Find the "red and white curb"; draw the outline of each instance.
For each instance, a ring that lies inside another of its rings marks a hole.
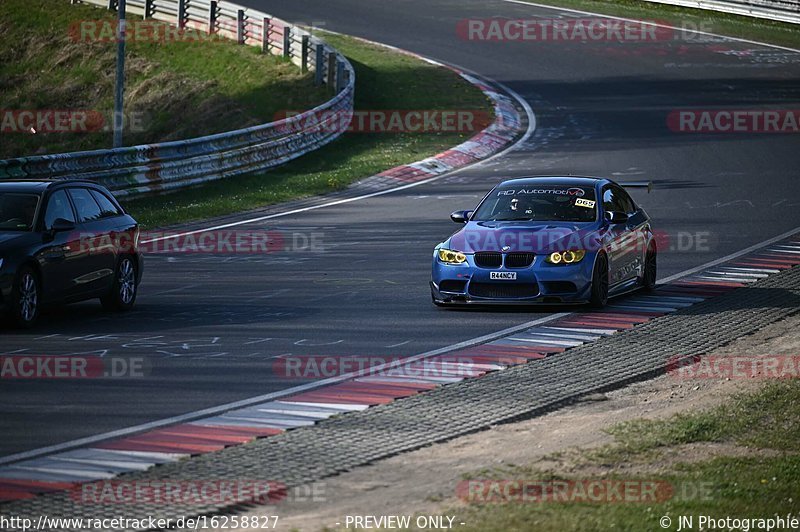
[[[565,351],[725,293],[800,264],[800,233],[661,285],[652,294],[633,295],[614,301],[603,311],[560,314],[517,329],[507,336],[466,348],[443,350],[423,359],[427,372],[402,371],[409,363],[404,361],[397,367],[401,371],[359,374],[327,386],[311,388],[280,399],[247,406],[190,422],[168,426],[42,457],[19,461],[0,468],[0,502],[32,498],[43,493],[74,488],[78,484],[111,479],[122,473],[144,470],[157,465],[242,444],[257,438],[269,437],[297,427],[308,426],[331,416],[364,409],[446,385]],[[417,364],[421,357],[412,357]]]
[[[352,187],[368,190],[382,189],[386,187],[419,182],[457,170],[483,161],[512,145],[524,130],[522,120],[514,99],[492,87],[487,82],[453,67],[442,65],[456,73],[483,92],[492,102],[495,114],[495,120],[490,126],[463,143],[444,152],[417,162],[396,167],[356,182]]]
[[[511,147],[515,141],[522,142],[531,136],[535,128],[535,117],[527,102],[508,88],[499,83],[491,83],[484,78],[461,67],[444,63],[401,48],[353,36],[347,37],[370,45],[379,47],[420,60],[441,68],[445,68],[452,71],[483,92],[485,96],[491,100],[495,113],[495,120],[491,125],[463,143],[444,152],[420,161],[396,167],[356,182],[353,186],[366,189],[382,189],[389,185],[393,186],[421,182],[486,160]],[[517,106],[524,107],[529,123],[525,130]],[[325,33],[340,35],[340,33],[325,30]],[[524,133],[523,138],[517,141],[518,136]]]

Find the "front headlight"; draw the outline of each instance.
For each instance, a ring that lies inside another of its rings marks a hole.
[[[562,264],[572,264],[580,262],[584,257],[586,253],[584,250],[567,250],[569,251],[558,252],[554,252],[547,256],[546,262],[557,265]]]
[[[438,257],[441,262],[449,264],[462,264],[466,262],[466,255],[460,251],[456,251],[443,248],[438,249]]]

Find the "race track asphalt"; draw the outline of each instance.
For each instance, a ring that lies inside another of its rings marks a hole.
[[[697,134],[672,132],[667,126],[668,113],[684,108],[796,109],[800,100],[800,54],[764,46],[692,35],[645,43],[537,43],[473,42],[460,38],[455,29],[460,19],[501,17],[516,18],[576,16],[560,10],[497,1],[457,0],[396,0],[377,2],[349,0],[240,0],[244,4],[292,21],[304,22],[396,46],[463,67],[503,83],[526,100],[536,112],[536,134],[512,153],[428,184],[382,196],[243,226],[245,230],[266,229],[301,241],[313,234],[322,247],[317,250],[229,256],[149,256],[137,310],[125,316],[105,314],[94,302],[49,311],[34,332],[0,331],[0,354],[85,355],[147,358],[145,376],[128,379],[0,381],[0,457],[279,390],[299,383],[275,373],[272,357],[283,354],[410,356],[524,323],[560,309],[468,311],[445,311],[431,306],[428,286],[432,247],[457,228],[447,217],[451,211],[474,206],[486,190],[505,177],[539,174],[576,174],[608,176],[623,181],[654,180],[653,193],[635,190],[633,196],[670,237],[671,247],[660,254],[660,276],[670,275],[734,252],[800,226],[800,204],[796,184],[800,153],[797,134]]]

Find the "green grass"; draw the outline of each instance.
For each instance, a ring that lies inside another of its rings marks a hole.
[[[261,54],[255,47],[239,46],[230,40],[167,42],[155,42],[151,39],[132,40],[126,44],[126,113],[136,117],[144,127],[143,131],[126,131],[124,141],[129,145],[181,139],[251,126],[272,120],[279,110],[312,108],[330,97],[325,89],[314,86],[312,73],[303,74],[298,67],[279,57]],[[0,5],[0,104],[0,109],[55,109],[97,110],[109,119],[112,113],[116,62],[116,43],[89,38],[81,41],[77,30],[82,22],[106,21],[113,27],[115,15],[107,10],[87,5],[70,5],[69,0],[1,0]],[[95,133],[62,133],[40,134],[7,133],[0,136],[0,158],[112,147],[111,131]],[[142,20],[133,16],[129,18],[133,26]]]
[[[671,516],[672,524],[667,530],[676,530],[678,516],[694,516],[695,531],[700,514],[715,517],[767,517],[797,513],[800,508],[800,456],[797,442],[800,435],[800,382],[771,382],[757,392],[737,396],[724,405],[710,410],[684,413],[662,421],[640,420],[620,424],[611,430],[616,442],[601,451],[579,451],[577,461],[568,471],[540,470],[534,465],[482,470],[469,478],[507,478],[525,480],[616,478],[622,480],[664,481],[674,489],[673,496],[657,502],[637,503],[516,503],[471,505],[466,510],[456,509],[459,520],[466,522],[465,530],[579,530],[584,531],[631,530],[662,530],[658,520],[665,515]],[[746,447],[745,452],[689,463],[681,460],[681,445],[703,443],[722,443]],[[580,469],[593,471],[584,475],[579,474]],[[672,463],[664,461],[667,456],[672,457]]]
[[[309,109],[332,96],[323,88],[313,88],[312,74],[302,74],[297,67],[279,58],[261,55],[256,48],[239,46],[227,41],[202,44],[195,42],[128,42],[126,110],[144,114],[147,132],[126,134],[125,145],[173,140],[241,128],[272,120],[277,111]],[[98,109],[110,114],[112,108],[115,59],[115,44],[73,42],[68,29],[81,20],[114,20],[114,14],[89,6],[72,6],[65,0],[1,0],[0,7],[0,109]],[[147,229],[253,209],[284,201],[339,190],[353,182],[395,166],[420,160],[466,140],[472,133],[377,134],[353,133],[314,153],[262,175],[233,178],[164,196],[154,196],[126,202],[126,206]],[[356,109],[492,110],[489,100],[477,89],[452,72],[401,54],[345,37],[330,35],[325,38],[350,58],[357,72]],[[111,147],[110,132],[96,134],[4,135],[0,140],[0,158]]]
[[[129,202],[125,205],[145,227],[156,227],[243,211],[302,197],[321,194],[341,189],[353,182],[395,166],[419,160],[465,141],[472,133],[441,133],[395,134],[348,133],[333,143],[286,165],[260,175],[240,177],[212,183],[175,194],[144,198]],[[325,35],[326,40],[349,58],[356,71],[356,109],[473,109],[491,112],[490,102],[480,91],[449,70],[437,67],[411,57],[342,36]]]
[[[691,29],[796,48],[800,47],[800,25],[743,16],[655,3],[637,0],[530,0],[531,2],[621,17],[666,22],[678,28]],[[686,37],[689,41],[695,36],[687,32]]]
[[[794,382],[779,382],[768,384],[756,394],[738,396],[732,402],[709,411],[677,415],[667,421],[639,420],[620,424],[610,431],[620,446],[633,453],[682,444],[698,442],[714,442],[731,441],[741,445],[782,450],[797,450],[800,439],[800,385]]]

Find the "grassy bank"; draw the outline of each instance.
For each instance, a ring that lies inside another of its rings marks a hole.
[[[669,5],[637,0],[529,0],[533,3],[549,5],[620,17],[655,21],[690,30],[697,30],[744,39],[759,41],[789,47],[800,48],[800,25],[786,23],[737,15]],[[687,32],[684,37],[689,41],[696,36]]]
[[[677,529],[679,516],[693,516],[696,530],[699,516],[753,518],[797,513],[800,505],[797,488],[800,483],[800,456],[797,445],[800,434],[800,382],[771,382],[755,393],[739,395],[725,405],[709,410],[680,414],[663,421],[639,420],[618,425],[610,431],[616,440],[612,445],[593,451],[571,451],[565,456],[553,457],[569,467],[541,470],[531,466],[514,466],[500,470],[482,471],[474,476],[482,478],[509,478],[526,480],[635,479],[659,482],[674,489],[672,496],[656,502],[578,503],[521,503],[485,504],[471,507],[461,515],[469,530],[580,530],[584,531]],[[672,521],[663,528],[660,521],[666,515]]]
[[[473,133],[347,133],[331,144],[284,166],[260,175],[224,180],[166,196],[145,198],[130,202],[125,205],[145,226],[154,227],[238,212],[284,201],[338,190],[357,180],[396,166],[417,161],[465,141]],[[326,40],[349,58],[356,71],[356,109],[367,110],[421,109],[430,110],[474,109],[491,112],[490,102],[481,92],[452,71],[434,66],[414,58],[343,36],[325,35]]]
[[[279,110],[308,108],[327,100],[326,89],[314,87],[312,75],[301,73],[300,69],[281,58],[263,55],[254,47],[239,46],[226,39],[202,40],[188,37],[181,39],[132,38],[127,44],[126,95],[126,113],[132,118],[124,139],[126,145],[182,139],[269,122]],[[0,110],[94,110],[109,119],[112,113],[117,44],[101,30],[114,27],[115,13],[87,5],[72,5],[66,0],[1,0],[0,6]],[[111,131],[87,133],[0,133],[0,158],[112,147]],[[131,16],[130,23],[133,29],[142,20]],[[85,23],[90,30],[80,31]]]

